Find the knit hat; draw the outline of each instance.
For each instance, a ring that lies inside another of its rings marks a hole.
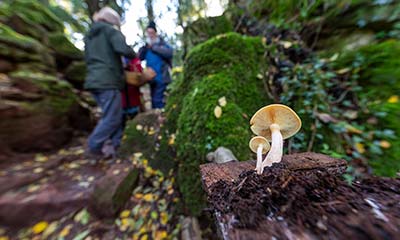
[[[96,21],[104,21],[113,25],[120,27],[121,23],[120,17],[118,13],[116,11],[109,7],[103,7],[98,13],[93,16],[93,20]]]
[[[157,32],[156,25],[154,21],[150,21],[146,29],[151,28],[155,30],[155,32]]]

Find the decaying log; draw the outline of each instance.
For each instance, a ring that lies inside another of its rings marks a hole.
[[[272,169],[263,174],[276,174],[276,171],[288,170],[293,176],[303,176],[307,177],[313,175],[315,180],[307,183],[303,186],[311,186],[319,181],[317,176],[321,173],[328,174],[337,184],[334,189],[325,191],[320,193],[330,197],[315,200],[306,192],[294,196],[294,201],[298,201],[298,195],[304,199],[296,205],[289,203],[282,206],[280,202],[272,202],[280,192],[280,188],[273,189],[275,196],[265,203],[265,209],[275,209],[278,215],[271,212],[261,212],[262,220],[254,227],[238,225],[239,218],[235,215],[235,205],[227,205],[221,209],[221,199],[236,199],[228,204],[237,204],[238,200],[249,205],[253,204],[239,199],[249,198],[237,194],[237,186],[242,187],[242,183],[249,177],[256,179],[248,170],[255,170],[256,161],[236,162],[231,162],[220,164],[212,163],[200,165],[203,187],[209,198],[215,217],[217,227],[220,237],[225,240],[252,239],[368,239],[398,239],[400,226],[400,179],[393,179],[372,177],[361,182],[355,182],[350,186],[338,176],[345,172],[347,164],[345,160],[337,159],[321,154],[307,152],[284,156],[280,166],[276,170]],[[302,188],[303,183],[296,180],[295,189]],[[285,191],[285,198],[292,193]],[[265,175],[262,179],[271,179]],[[244,210],[245,214],[251,210]],[[240,177],[241,172],[246,174]],[[291,209],[294,205],[297,209]],[[243,212],[237,212],[244,216]],[[310,221],[306,221],[310,215]],[[297,212],[299,209],[302,213]]]

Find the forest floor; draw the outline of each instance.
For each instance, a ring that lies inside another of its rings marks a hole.
[[[151,168],[140,152],[135,153],[128,159],[104,160],[92,160],[84,157],[84,142],[87,137],[83,136],[67,147],[56,152],[48,154],[34,154],[18,155],[18,161],[10,161],[11,163],[0,166],[0,222],[6,224],[0,228],[0,239],[72,239],[76,240],[85,239],[172,239],[180,233],[180,220],[174,212],[179,201],[179,197],[175,187],[175,181],[173,172],[165,175],[161,172]],[[139,183],[132,193],[128,202],[116,218],[99,218],[90,209],[94,187],[112,168],[112,175],[119,176],[133,168],[140,169],[140,176]]]

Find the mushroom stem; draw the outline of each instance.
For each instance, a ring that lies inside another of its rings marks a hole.
[[[261,170],[261,175],[265,166],[272,166],[273,163],[276,163],[281,161],[283,153],[283,139],[282,135],[280,131],[280,127],[279,125],[274,123],[270,125],[271,135],[272,140],[271,149],[262,163]]]
[[[262,155],[263,145],[261,144],[259,144],[257,150],[257,162],[256,167],[255,171],[256,170],[258,174],[260,174],[262,169],[261,170],[262,166],[262,160],[263,162]]]

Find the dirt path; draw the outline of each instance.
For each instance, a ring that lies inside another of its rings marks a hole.
[[[168,176],[148,166],[148,160],[144,159],[140,153],[136,153],[128,159],[106,160],[95,161],[84,157],[82,144],[64,149],[60,149],[57,153],[45,155],[41,154],[27,155],[19,162],[2,166],[0,174],[0,239],[114,239],[118,238],[149,239],[162,239],[179,235],[179,220],[174,214],[179,199],[174,186],[175,180],[172,173]],[[140,173],[139,182],[130,195],[128,201],[114,218],[98,218],[98,212],[92,208],[94,190],[106,175],[111,179],[120,177],[133,169],[138,169]]]

